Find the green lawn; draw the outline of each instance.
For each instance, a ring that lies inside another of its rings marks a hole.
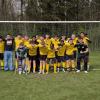
[[[91,71],[87,74],[83,73],[85,72],[77,73],[73,72],[67,73],[68,72],[64,73],[54,74],[53,73],[46,75],[32,74],[25,76],[27,75],[20,75],[16,74],[16,75],[12,72],[5,72],[1,71],[0,74],[0,100],[100,100],[100,71]],[[91,61],[92,68],[98,68],[99,70],[100,62],[100,52],[94,52],[96,53],[91,53],[90,61]]]

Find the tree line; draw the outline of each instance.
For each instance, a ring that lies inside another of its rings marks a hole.
[[[60,21],[69,20],[67,21],[76,20],[99,20],[100,18],[100,0],[0,0],[0,20],[52,20]],[[17,8],[19,9],[19,12],[17,12]],[[17,3],[17,7],[16,6]]]

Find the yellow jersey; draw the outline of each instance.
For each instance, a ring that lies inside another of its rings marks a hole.
[[[1,41],[0,44],[0,53],[4,53],[4,41]]]
[[[65,54],[66,49],[66,45],[62,45],[64,46],[59,46],[57,53],[58,56],[64,56]]]
[[[22,43],[23,43],[23,39],[20,39],[16,37],[15,40],[15,50],[17,50],[21,42]]]
[[[38,45],[39,49],[40,55],[47,55],[47,47],[40,44]]]
[[[47,47],[50,48],[50,44],[52,43],[51,39],[46,39],[44,40]]]
[[[78,38],[77,37],[74,39],[73,40],[74,45],[76,45],[78,41]],[[74,47],[74,50],[77,51],[77,47]]]
[[[28,48],[30,45],[30,40],[24,40],[24,45]]]
[[[36,45],[32,46],[31,44],[28,48],[29,50],[29,55],[32,56],[36,56],[37,54],[37,50],[38,46]]]
[[[76,45],[78,41],[78,38],[77,37],[74,39],[73,40],[74,45]]]
[[[53,49],[48,48],[47,57],[48,58],[55,58],[56,57],[55,52],[57,52]]]
[[[37,41],[40,45],[41,41],[40,38],[39,40],[38,38]]]
[[[54,45],[54,47],[56,50],[59,46],[59,42],[60,43],[59,39],[55,40],[53,37],[51,40]]]
[[[75,50],[75,46],[73,42],[73,44],[71,44],[70,43],[66,45],[66,54],[69,55],[73,55]]]
[[[90,40],[88,37],[84,37],[83,40],[84,44],[88,45]]]

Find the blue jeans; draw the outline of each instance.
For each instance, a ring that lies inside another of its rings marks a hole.
[[[5,51],[4,54],[4,69],[5,71],[10,70],[12,71],[14,69],[13,66],[13,52],[11,51]]]

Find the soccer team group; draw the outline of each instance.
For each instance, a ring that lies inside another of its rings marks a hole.
[[[30,39],[28,35],[23,35],[19,34],[15,37],[9,34],[4,38],[5,37],[0,36],[0,67],[6,71],[8,71],[8,70],[17,72],[20,74],[25,73],[29,73],[31,72],[36,73],[37,66],[39,70],[38,69],[39,74],[49,74],[47,73],[54,71],[52,72],[57,73],[61,71],[65,72],[68,71],[73,71],[80,72],[81,70],[81,65],[83,65],[84,71],[86,73],[88,73],[89,57],[89,43],[91,43],[91,42],[86,33],[82,32],[77,36],[74,34],[73,34],[69,37],[68,37],[65,35],[63,35],[59,37],[56,35],[55,34],[52,38],[49,34],[41,35],[36,35],[31,38]],[[14,55],[16,56],[13,56]]]

